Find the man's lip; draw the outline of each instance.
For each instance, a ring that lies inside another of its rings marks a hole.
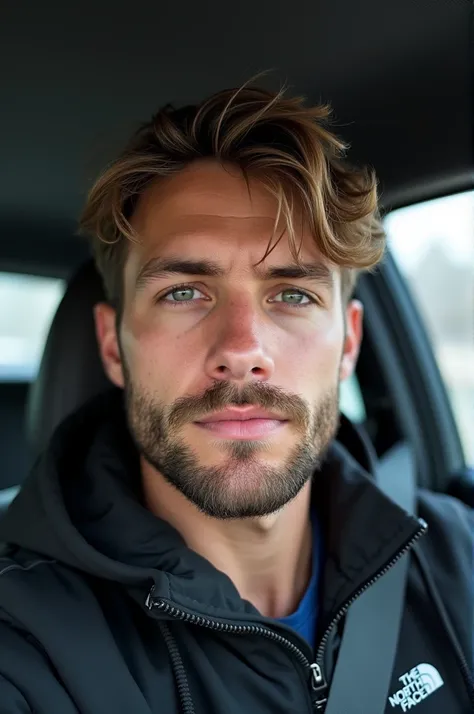
[[[207,431],[213,434],[214,438],[222,438],[228,440],[250,440],[254,441],[258,440],[267,439],[278,433],[285,426],[286,421],[264,418],[249,418],[251,419],[229,420],[224,420],[209,422],[195,422],[196,427]]]
[[[278,414],[255,407],[236,407],[213,413],[206,416],[201,419],[195,420],[199,423],[211,423],[223,421],[243,421],[255,419],[265,419],[281,421],[286,421],[288,420]]]

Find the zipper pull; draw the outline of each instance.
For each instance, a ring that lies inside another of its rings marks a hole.
[[[147,596],[145,603],[145,607],[149,610],[152,610],[155,606],[155,602],[153,597],[154,595],[155,586],[153,585]]]
[[[310,664],[311,674],[311,690],[313,707],[316,712],[323,712],[327,701],[327,696],[328,686],[323,674],[321,667],[316,663]]]
[[[155,586],[153,586],[149,592],[146,598],[145,602],[145,606],[148,610],[152,611],[156,609],[163,611],[165,611],[169,608],[165,602],[154,597],[155,591]]]

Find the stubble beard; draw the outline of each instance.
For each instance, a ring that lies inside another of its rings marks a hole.
[[[202,396],[181,398],[168,408],[151,394],[137,387],[127,374],[125,392],[128,421],[131,433],[140,454],[164,479],[181,493],[200,511],[210,517],[223,520],[262,517],[275,513],[296,497],[318,468],[337,430],[339,421],[339,385],[334,386],[311,408],[298,395],[289,395],[281,390],[261,383],[246,385],[242,390],[229,383],[218,382]],[[193,417],[224,408],[232,404],[254,404],[267,409],[274,409],[289,415],[291,424],[282,428],[294,428],[300,437],[283,463],[276,466],[265,463],[265,453],[271,454],[272,446],[271,440],[219,440],[215,448],[226,452],[225,461],[217,466],[203,466],[196,453],[179,433],[181,427],[193,421]]]

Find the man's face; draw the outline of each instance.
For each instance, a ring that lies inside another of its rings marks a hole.
[[[104,364],[112,381],[125,389],[129,427],[143,458],[202,511],[216,518],[241,518],[271,514],[295,497],[310,477],[337,430],[339,382],[351,374],[360,344],[362,309],[357,302],[342,306],[339,269],[323,260],[305,226],[297,235],[301,243],[300,261],[308,266],[308,275],[299,273],[285,236],[267,258],[260,263],[274,228],[278,203],[256,179],[248,185],[238,169],[203,160],[147,189],[131,221],[142,242],[130,248],[124,272],[124,311],[118,340],[113,309],[103,304],[96,308],[97,331]]]

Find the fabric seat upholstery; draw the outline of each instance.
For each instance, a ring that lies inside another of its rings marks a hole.
[[[55,428],[63,419],[96,394],[112,386],[103,369],[98,350],[93,315],[93,306],[104,300],[105,295],[101,279],[92,260],[84,264],[70,281],[51,325],[36,381],[31,387],[27,407],[26,420],[27,436],[34,455],[38,454],[46,445]]]

